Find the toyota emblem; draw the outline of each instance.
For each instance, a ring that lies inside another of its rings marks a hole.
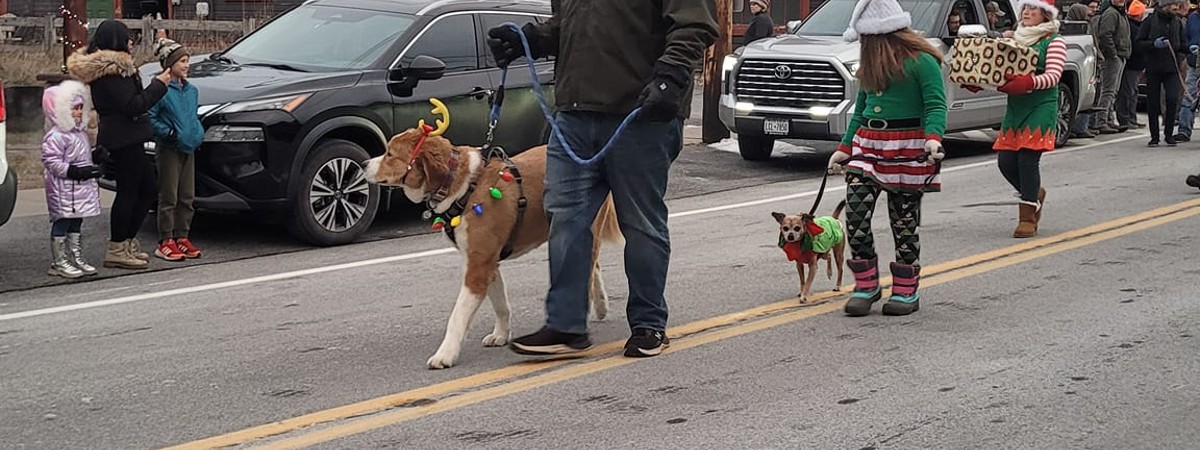
[[[777,65],[774,69],[774,75],[777,79],[784,80],[789,79],[792,75],[792,70],[790,66],[781,64],[782,65]]]

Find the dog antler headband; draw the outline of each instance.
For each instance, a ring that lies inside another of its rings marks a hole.
[[[443,102],[436,98],[430,98],[429,102],[435,106],[431,111],[432,114],[442,117],[434,120],[438,127],[435,128],[425,123],[424,119],[420,119],[417,127],[421,130],[422,134],[415,146],[408,165],[408,170],[412,171],[412,165],[415,161],[423,144],[428,136],[440,136],[450,127],[450,115],[448,110]]]

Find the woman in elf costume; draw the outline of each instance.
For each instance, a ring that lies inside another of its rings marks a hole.
[[[1035,74],[1006,74],[1006,83],[997,88],[1008,95],[1006,113],[1001,125],[1000,133],[993,147],[998,154],[998,166],[1002,175],[1017,191],[1019,198],[1019,223],[1013,234],[1013,238],[1028,238],[1036,235],[1046,193],[1041,185],[1039,164],[1042,153],[1052,151],[1056,141],[1058,86],[1066,55],[1065,41],[1058,35],[1059,23],[1055,18],[1057,11],[1052,0],[1020,0],[1021,23],[1011,37],[1020,44],[1034,49],[1039,53]]]
[[[918,282],[920,267],[919,222],[922,194],[941,190],[937,165],[944,156],[941,141],[945,128],[947,108],[940,64],[942,57],[939,51],[910,29],[911,18],[895,0],[860,0],[853,11],[850,23],[843,37],[850,42],[861,39],[860,69],[856,73],[859,89],[853,114],[843,141],[828,163],[833,174],[845,171],[847,183],[846,226],[852,257],[847,263],[855,278],[855,289],[844,310],[849,316],[869,315],[872,304],[881,298],[871,221],[876,202],[883,190],[888,193],[888,208],[895,246],[896,260],[890,266],[893,277],[892,295],[882,308],[884,315],[907,315],[919,310]]]

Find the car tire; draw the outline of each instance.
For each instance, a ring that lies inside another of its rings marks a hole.
[[[749,161],[766,161],[770,159],[774,144],[774,139],[760,136],[738,135],[737,137],[739,152],[743,159]]]
[[[305,161],[298,180],[287,225],[289,232],[299,239],[315,245],[324,246],[342,245],[352,242],[363,234],[370,226],[377,212],[380,199],[380,186],[366,182],[364,169],[365,161],[371,157],[360,145],[339,138],[320,141]]]
[[[1076,116],[1076,112],[1074,107],[1076,100],[1073,90],[1065,83],[1060,82],[1057,108],[1057,112],[1055,148],[1061,148],[1070,140],[1071,127]]]

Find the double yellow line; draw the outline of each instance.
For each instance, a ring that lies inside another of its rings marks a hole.
[[[600,345],[583,355],[582,359],[538,361],[518,364],[416,389],[304,415],[172,447],[178,449],[217,448],[251,443],[266,438],[297,432],[295,436],[264,443],[260,448],[285,449],[305,447],[553,384],[640,361],[615,354],[624,342],[617,341]],[[1091,226],[923,268],[922,287],[931,287],[1126,235],[1200,214],[1200,199],[1175,204]],[[672,346],[667,352],[672,353],[770,328],[841,309],[846,300],[832,301],[811,306],[799,305],[794,298],[743,311],[710,318],[671,328]],[[843,296],[835,291],[812,296],[814,301],[831,300]],[[889,286],[892,278],[886,277],[880,281]]]

